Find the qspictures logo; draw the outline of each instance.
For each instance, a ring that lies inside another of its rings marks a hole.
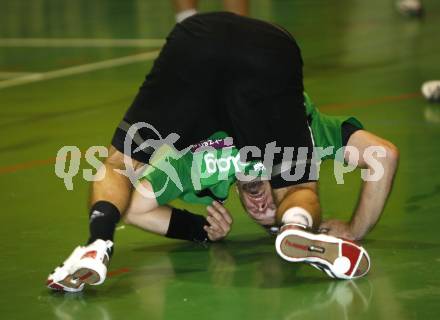
[[[269,180],[275,176],[279,176],[286,181],[297,181],[302,179],[307,175],[308,180],[318,180],[322,159],[329,156],[335,159],[333,163],[333,175],[338,184],[344,184],[344,175],[355,170],[361,158],[367,168],[361,169],[361,178],[365,181],[378,181],[384,176],[384,168],[378,159],[387,157],[386,149],[380,146],[370,146],[361,153],[357,148],[348,146],[335,150],[334,146],[309,148],[305,147],[280,147],[276,145],[276,141],[266,144],[265,149],[261,150],[255,146],[246,146],[239,149],[235,147],[231,137],[208,139],[180,150],[174,145],[181,137],[176,133],[172,133],[163,138],[159,131],[150,124],[143,122],[139,122],[130,126],[126,132],[123,154],[128,155],[133,155],[139,152],[144,152],[150,155],[149,163],[136,168],[130,156],[124,156],[124,169],[112,169],[119,174],[124,175],[139,192],[145,197],[157,197],[167,190],[168,184],[173,183],[179,190],[184,191],[184,183],[190,182],[193,189],[197,191],[202,189],[203,181],[209,179],[219,182],[228,180],[232,177],[241,181],[250,181],[257,179]],[[82,177],[87,181],[102,181],[108,172],[102,160],[108,157],[108,149],[103,146],[92,146],[85,151],[83,160],[83,154],[77,146],[63,146],[58,152],[55,167],[55,174],[62,179],[67,190],[74,190],[73,178],[80,174],[80,162],[84,160],[93,168],[82,169]],[[148,179],[148,173],[157,169],[164,178],[161,186],[156,186],[155,191],[149,191],[138,182],[143,179]],[[139,130],[146,129],[155,134],[155,139],[140,140]],[[282,161],[274,164],[275,156]]]

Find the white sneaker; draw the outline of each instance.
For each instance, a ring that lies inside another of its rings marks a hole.
[[[75,262],[73,264],[70,271],[74,279],[77,279],[81,282],[93,285],[99,285],[103,283],[106,277],[107,272],[107,268],[110,258],[109,254],[112,246],[113,246],[113,242],[109,240],[106,241],[99,239],[87,246],[82,247],[83,253],[79,259]]]
[[[433,81],[429,81],[424,83],[421,88],[422,93],[424,97],[428,100],[432,102],[440,102],[440,80],[435,80]]]
[[[47,287],[55,291],[76,292],[82,291],[85,283],[93,285],[99,285],[105,281],[107,270],[107,265],[109,261],[109,252],[113,244],[111,241],[105,241],[99,239],[87,246],[78,246],[68,258],[64,261],[62,265],[56,268],[49,276],[47,280]]]
[[[73,279],[70,270],[75,262],[79,260],[84,253],[82,247],[78,246],[66,260],[59,266],[49,275],[46,283],[47,287],[55,291],[75,292],[79,292],[83,290],[84,284],[77,279]]]
[[[305,262],[326,273],[332,278],[347,279],[352,279],[361,277],[367,274],[370,268],[370,259],[366,250],[362,247],[350,241],[322,234],[314,234],[297,228],[293,228],[289,225],[284,225],[276,240],[276,252],[284,259],[291,262]]]

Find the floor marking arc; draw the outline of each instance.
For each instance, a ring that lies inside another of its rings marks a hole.
[[[0,38],[0,47],[135,47],[139,48],[160,47],[164,45],[165,41],[164,39],[124,39],[90,38]]]
[[[7,80],[0,81],[0,89],[2,89],[16,86],[30,83],[53,79],[95,71],[120,66],[151,60],[157,57],[159,53],[159,50],[153,51],[106,60],[87,64],[60,69],[46,72],[26,75]]]

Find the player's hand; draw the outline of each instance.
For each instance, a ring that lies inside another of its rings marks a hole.
[[[212,241],[219,241],[227,236],[231,229],[232,222],[232,218],[229,212],[223,205],[216,201],[214,201],[211,205],[207,207],[208,214],[206,218],[210,226],[204,226],[204,230],[208,233],[208,238]]]
[[[336,237],[354,241],[355,240],[357,240],[356,237],[352,231],[350,226],[349,223],[334,219],[322,222],[319,228],[318,232],[330,235]]]

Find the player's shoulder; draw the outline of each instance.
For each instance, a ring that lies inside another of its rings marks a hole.
[[[315,104],[309,95],[305,92],[303,93],[304,97],[304,104],[306,111],[307,116],[312,116],[316,113],[319,113],[319,111]]]

